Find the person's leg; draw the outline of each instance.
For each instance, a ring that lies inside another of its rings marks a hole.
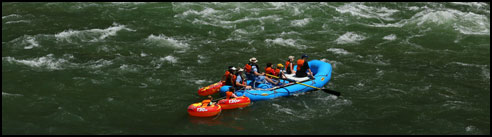
[[[267,77],[265,77],[266,80],[271,83],[275,85],[279,84],[277,83],[279,82],[276,82],[271,79]]]

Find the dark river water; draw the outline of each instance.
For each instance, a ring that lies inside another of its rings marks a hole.
[[[20,3],[2,2],[2,134],[344,134],[490,134],[490,3],[244,3]],[[241,67],[252,57],[258,58],[260,67],[265,67],[266,62],[283,63],[291,54],[297,59],[303,54],[308,54],[310,58],[332,63],[333,69],[331,80],[325,87],[343,93],[338,97],[320,91],[263,101],[254,102],[246,108],[223,111],[219,116],[207,118],[196,118],[188,115],[186,106],[205,99],[197,94],[197,89],[218,82],[229,65]]]

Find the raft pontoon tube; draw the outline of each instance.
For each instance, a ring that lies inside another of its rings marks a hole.
[[[222,110],[220,105],[214,105],[203,107],[201,102],[197,102],[199,103],[195,103],[188,106],[188,111],[189,115],[199,117],[209,117],[214,116],[220,113],[221,111]]]
[[[223,108],[221,109],[230,109],[241,108],[245,107],[249,105],[251,101],[250,100],[248,97],[244,97],[242,96],[240,97],[228,99],[223,99],[219,101],[218,100],[218,104]]]

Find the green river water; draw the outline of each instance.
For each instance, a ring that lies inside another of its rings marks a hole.
[[[401,134],[406,135],[439,134],[490,135],[490,3],[369,3],[164,3],[20,3],[2,2],[2,134],[227,134],[342,134]],[[309,55],[309,59],[316,59],[331,63],[333,67],[331,80],[325,87],[342,93],[338,97],[319,91],[256,102],[242,109],[226,110],[216,117],[204,118],[190,117],[187,112],[187,106],[205,99],[197,94],[197,89],[219,81],[226,68],[231,65],[242,67],[252,57],[256,57],[261,68],[268,62],[283,63],[291,54],[297,59],[303,54]]]

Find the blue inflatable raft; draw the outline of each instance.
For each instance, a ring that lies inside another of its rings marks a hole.
[[[309,87],[301,84],[289,83],[289,81],[279,80],[285,84],[281,86],[272,86],[269,84],[257,84],[256,88],[247,90],[237,90],[236,93],[237,96],[241,96],[244,95],[251,99],[251,101],[267,100],[279,97],[289,96],[292,95],[302,93],[309,91],[316,90],[315,88]],[[297,81],[297,82],[316,87],[321,88],[328,83],[331,77],[332,67],[329,63],[318,60],[312,60],[308,62],[310,68],[314,75],[314,79],[309,79],[308,77],[300,78],[293,77],[293,74],[287,76],[289,79]],[[225,92],[232,86],[224,86],[220,88],[220,95],[223,96],[225,95]],[[248,85],[251,85],[251,81],[247,80]],[[298,68],[295,64],[294,69]]]

